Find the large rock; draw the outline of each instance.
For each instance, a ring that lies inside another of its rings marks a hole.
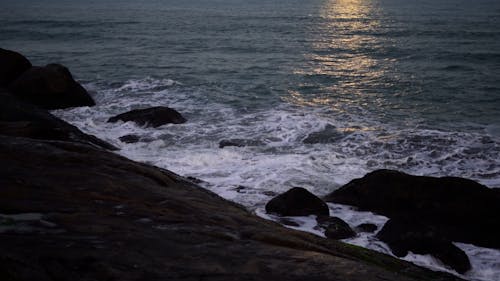
[[[304,233],[284,228],[275,223],[258,218],[241,207],[195,185],[168,171],[132,161],[109,152],[79,143],[38,140],[26,138],[0,136],[0,230],[0,279],[5,281],[94,280],[209,280],[216,281],[239,280],[262,280],[363,281],[370,280],[405,281],[425,280],[432,281],[462,280],[446,273],[437,273],[382,254]]]
[[[326,203],[322,201],[322,200],[305,189],[300,187],[294,187],[286,192],[275,197],[268,202],[265,207],[267,213],[272,213],[284,216],[306,216],[310,215],[325,216],[329,216],[329,209]]]
[[[471,180],[453,177],[444,177],[440,178],[410,175],[400,172],[388,170],[380,170],[367,174],[362,178],[354,180],[323,198],[327,201],[356,206],[360,209],[375,212],[392,218],[402,216],[419,218],[422,222],[437,229],[443,238],[451,241],[468,243],[491,248],[500,248],[500,220],[493,214],[500,214],[500,190],[492,189]]]
[[[470,262],[466,254],[449,240],[443,239],[438,230],[418,221],[418,219],[396,218],[388,221],[377,235],[380,240],[387,243],[395,255],[399,257],[404,257],[410,251],[416,254],[430,254],[459,273],[463,274],[471,268]]]
[[[131,121],[141,126],[152,127],[158,127],[162,125],[170,123],[177,124],[185,123],[187,121],[180,113],[173,109],[167,107],[160,106],[144,109],[138,109],[117,115],[108,119],[108,122],[114,122],[121,121],[126,122]]]
[[[54,116],[48,112],[33,105],[25,103],[19,100],[7,91],[0,89],[0,134],[4,135],[46,140],[65,141],[84,143],[111,150],[117,150],[114,146],[94,136],[83,133],[76,127]]]
[[[22,55],[18,53],[13,51],[0,48],[0,87],[6,87],[13,81],[18,78],[21,74],[27,70],[32,66],[29,60]]]
[[[83,87],[75,81],[67,68],[59,64],[50,64],[44,67],[31,67],[9,85],[9,89],[19,98],[25,101],[49,110],[83,106],[92,106],[96,104],[91,97]]]

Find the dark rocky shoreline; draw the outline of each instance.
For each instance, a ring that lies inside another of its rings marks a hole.
[[[7,87],[1,90],[0,99],[0,239],[0,280],[10,281],[31,280],[361,280],[462,280],[450,274],[431,271],[377,252],[285,228],[277,224],[257,217],[238,205],[228,201],[167,170],[135,162],[110,152],[115,147],[95,137],[83,133],[75,127],[55,117],[44,109],[27,103],[26,95],[21,99]]]

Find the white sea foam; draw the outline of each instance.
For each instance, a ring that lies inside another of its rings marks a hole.
[[[396,169],[419,175],[458,176],[475,179],[491,187],[500,187],[500,140],[493,127],[484,128],[485,133],[445,131],[427,128],[416,124],[399,125],[382,123],[368,112],[350,114],[344,109],[337,111],[327,108],[307,107],[284,103],[278,106],[262,110],[250,110],[222,103],[208,97],[202,88],[188,87],[169,79],[148,78],[132,80],[116,86],[106,86],[92,85],[98,106],[55,111],[57,115],[74,124],[84,131],[95,135],[121,148],[119,153],[129,158],[166,168],[182,175],[196,177],[206,182],[203,186],[223,197],[239,203],[267,219],[277,219],[264,213],[262,208],[270,198],[295,186],[303,186],[318,195],[324,195],[355,178],[360,177],[370,171],[381,168]],[[133,109],[159,105],[168,106],[179,110],[188,120],[186,124],[166,125],[153,129],[138,126],[131,122],[105,123],[109,117]],[[499,280],[500,268],[495,261],[500,259],[499,251],[490,251],[471,246],[464,246],[475,268],[465,276],[472,280]],[[346,220],[352,227],[364,222],[375,223],[380,230],[387,219],[367,212],[358,212],[347,206],[329,204],[332,214]],[[346,242],[391,254],[388,246],[377,240],[373,234],[362,233]],[[333,140],[310,144],[302,143],[311,133],[323,131],[328,126],[336,128]],[[261,144],[255,146],[219,148],[218,144],[220,140],[237,138],[255,141]],[[429,267],[448,270],[430,257],[410,254],[404,259]],[[315,226],[314,217],[292,219],[300,226],[293,228],[323,235]],[[130,134],[138,135],[141,139],[138,143],[128,144],[120,142],[117,138]]]

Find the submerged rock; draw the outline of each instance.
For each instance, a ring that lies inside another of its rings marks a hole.
[[[0,87],[7,87],[10,83],[16,79],[24,72],[29,69],[32,65],[29,60],[22,55],[14,51],[4,49],[0,48]]]
[[[108,119],[108,122],[114,122],[121,121],[126,122],[131,121],[141,126],[152,127],[158,127],[162,125],[171,123],[175,124],[179,124],[184,123],[187,121],[180,113],[173,109],[167,107],[160,106],[144,109],[138,109],[117,115]]]
[[[31,67],[9,85],[9,89],[20,99],[49,110],[83,106],[92,106],[96,104],[91,97],[83,87],[75,81],[67,68],[59,64],[49,64],[44,67]]]
[[[327,124],[323,130],[309,134],[303,141],[303,143],[308,144],[314,144],[321,143],[319,144],[328,143],[332,143],[341,139],[345,136],[344,135],[343,133],[338,131],[336,127],[330,124]]]
[[[223,148],[227,146],[243,147],[248,146],[260,146],[264,144],[262,142],[258,140],[244,139],[224,139],[219,142],[219,148]]]
[[[380,240],[388,244],[393,254],[399,257],[404,257],[410,251],[416,254],[429,254],[435,257],[449,267],[462,274],[471,269],[471,264],[466,254],[449,240],[445,239],[436,229],[418,221],[418,219],[396,218],[388,221],[377,235]]]
[[[364,223],[357,226],[355,227],[356,231],[360,232],[364,232],[371,233],[375,232],[378,228],[375,224],[368,223]]]
[[[139,136],[132,134],[128,134],[130,135],[126,135],[119,137],[119,140],[125,143],[135,143],[139,142],[140,138]]]
[[[351,228],[348,223],[341,219],[337,217],[332,217],[320,216],[316,219],[319,226],[325,229],[325,236],[328,238],[337,240],[351,238],[357,235]]]
[[[380,170],[367,174],[362,178],[354,180],[323,198],[327,201],[356,206],[362,210],[366,210],[381,214],[391,218],[401,216],[418,218],[424,223],[438,230],[440,234],[447,240],[472,244],[485,247],[500,248],[500,221],[494,214],[500,214],[500,190],[491,189],[471,180],[453,177],[444,177],[440,178],[409,175],[401,172],[388,170]]]
[[[325,216],[329,216],[329,209],[326,203],[322,201],[322,200],[305,189],[300,187],[294,187],[286,192],[275,197],[268,202],[265,207],[267,213],[273,213],[282,216],[306,216],[310,215]]]

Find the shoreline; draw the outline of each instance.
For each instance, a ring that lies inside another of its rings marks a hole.
[[[239,205],[228,201],[167,170],[133,161],[106,150],[114,148],[54,116],[45,110],[18,100],[10,91],[1,90],[0,162],[3,168],[0,172],[0,235],[2,280],[136,280],[190,280],[202,278],[217,280],[370,280],[374,278],[386,280],[462,280],[458,277],[445,273],[431,271],[380,253],[332,240],[323,239],[310,234],[287,229],[277,224],[257,217]]]

